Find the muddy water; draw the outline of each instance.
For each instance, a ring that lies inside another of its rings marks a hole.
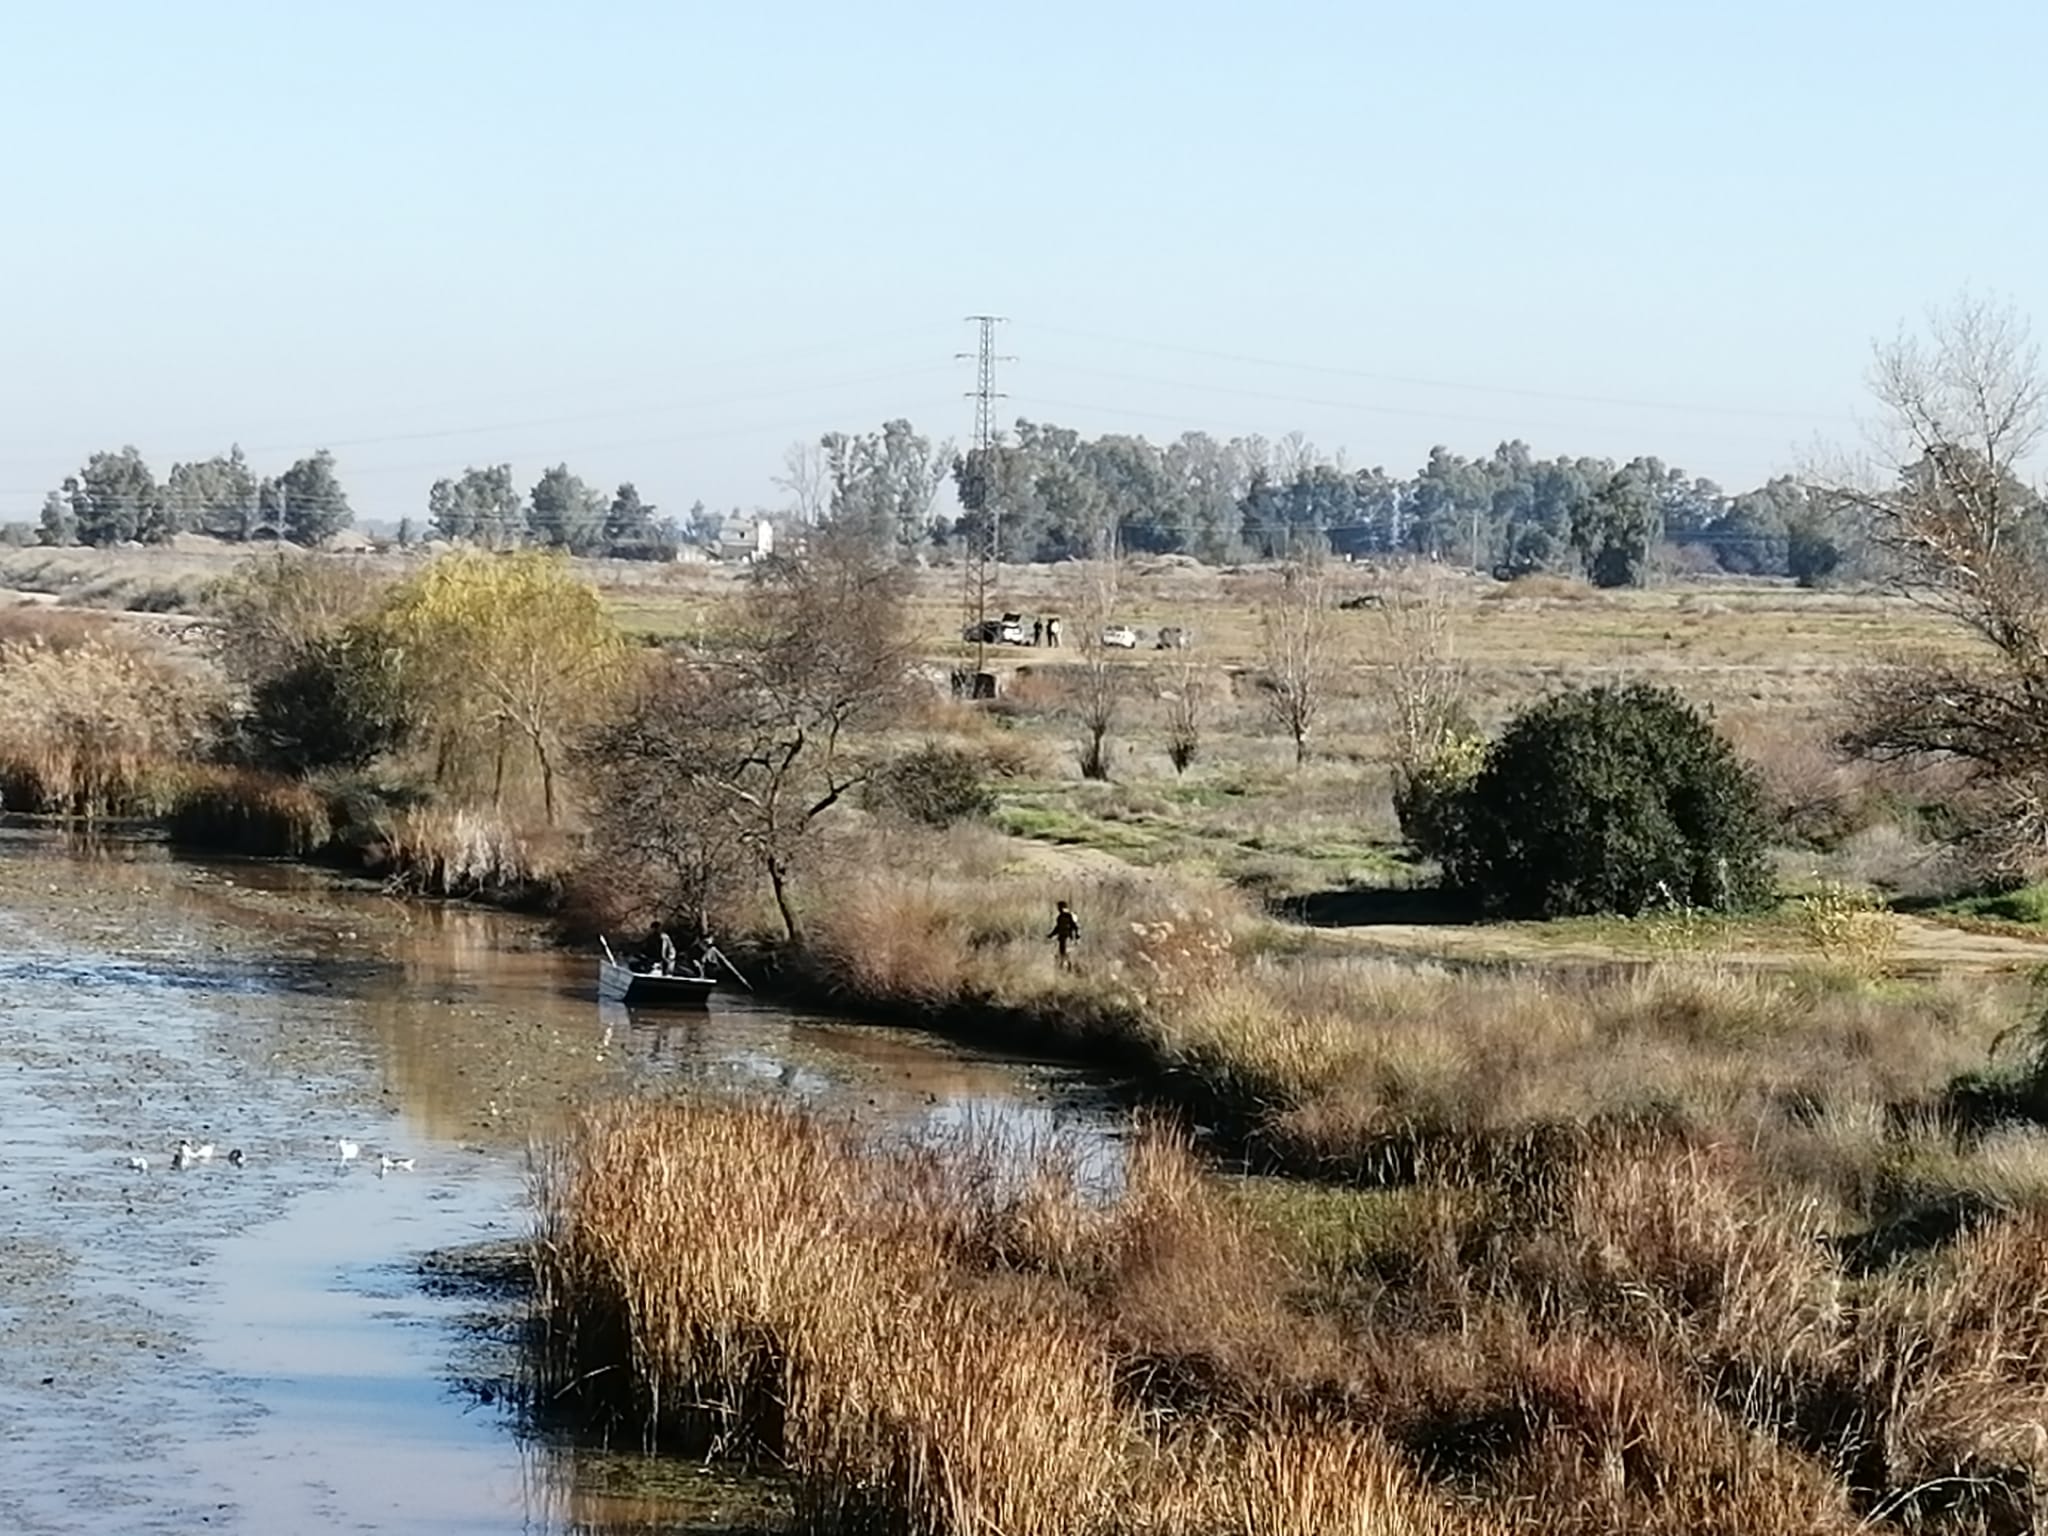
[[[0,1532],[598,1532],[745,1531],[756,1492],[700,1470],[520,1440],[502,1408],[450,1384],[468,1347],[458,1325],[475,1300],[421,1284],[423,1254],[524,1234],[524,1148],[578,1102],[607,1094],[666,1090],[680,1082],[798,1096],[892,1132],[922,1135],[977,1120],[1019,1137],[1063,1135],[1113,1165],[1114,1113],[1097,1091],[1061,1069],[973,1056],[911,1032],[855,1027],[725,1000],[708,1015],[662,1016],[597,1007],[588,965],[553,951],[530,924],[493,914],[404,904],[288,868],[181,864],[145,843],[81,848],[40,833],[0,832]],[[180,1136],[215,1145],[213,1160],[176,1172],[169,1157]],[[379,1172],[382,1155],[413,1158],[413,1170]]]

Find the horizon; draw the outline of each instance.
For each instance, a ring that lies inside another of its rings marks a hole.
[[[2048,323],[2048,283],[2032,265],[2048,216],[2021,195],[2044,17],[2016,4],[1980,4],[1939,32],[1918,8],[1819,3],[1790,18],[1751,0],[1693,19],[1591,3],[1352,13],[1297,0],[1242,26],[1228,7],[1042,7],[1028,36],[905,0],[851,14],[806,5],[787,17],[690,13],[650,4],[446,6],[427,17],[379,0],[327,29],[238,0],[159,11],[131,0],[10,20],[14,80],[0,119],[37,152],[10,168],[10,205],[37,237],[8,243],[17,295],[0,402],[0,522],[25,522],[91,452],[135,444],[158,474],[241,443],[260,474],[327,446],[359,519],[422,519],[433,480],[504,461],[523,489],[558,461],[606,491],[628,479],[664,511],[769,507],[787,446],[901,417],[935,440],[970,438],[974,311],[1003,313],[999,416],[1152,438],[1302,434],[1325,455],[1407,476],[1437,443],[1475,459],[1516,438],[1542,456],[1658,457],[1735,493],[1796,467],[1810,445],[1853,441],[1871,343],[1970,288]],[[76,110],[82,68],[95,110]]]

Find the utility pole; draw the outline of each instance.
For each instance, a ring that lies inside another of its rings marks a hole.
[[[1006,397],[996,388],[996,364],[1016,359],[996,354],[995,330],[1005,317],[984,314],[965,317],[978,328],[978,347],[974,353],[956,353],[956,359],[973,359],[977,366],[976,386],[968,395],[976,403],[971,458],[976,470],[975,483],[980,506],[969,509],[970,545],[963,553],[963,627],[971,627],[974,636],[977,679],[985,670],[987,608],[989,592],[998,575],[1000,560],[1000,507],[993,483],[998,433],[995,422],[996,401]]]

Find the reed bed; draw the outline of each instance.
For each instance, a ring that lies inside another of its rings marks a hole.
[[[192,769],[176,792],[166,813],[169,839],[178,846],[258,857],[307,858],[325,851],[336,832],[325,795],[303,782],[257,771],[222,768]]]
[[[559,835],[534,832],[499,811],[456,804],[432,803],[407,805],[381,817],[377,835],[364,850],[365,864],[406,892],[437,897],[477,899],[515,905],[551,901],[561,887],[565,856]]]
[[[1859,1276],[1840,1242],[1844,1213],[1817,1198],[1787,1200],[1761,1150],[1727,1140],[1642,1146],[1615,1139],[1550,1182],[1497,1186],[1481,1199],[1418,1189],[1389,1221],[1382,1195],[1280,1186],[1275,1206],[1204,1173],[1176,1136],[1138,1127],[1116,1197],[1089,1196],[1054,1156],[1006,1167],[987,1144],[886,1148],[788,1107],[687,1101],[599,1108],[537,1162],[539,1309],[535,1391],[655,1441],[753,1456],[790,1472],[804,1529],[888,1533],[1613,1532],[1787,1536],[1888,1528],[1977,1536],[2034,1530],[2048,1513],[2048,1213],[2000,1214],[1934,1253]]]
[[[1304,1173],[1381,1182],[1472,1175],[1581,1154],[1588,1133],[1629,1126],[1642,1136],[1718,1136],[1767,1144],[1791,1173],[1871,1217],[1902,1185],[1877,1186],[1905,1123],[1946,1114],[1952,1086],[1986,1069],[2025,999],[2023,985],[1990,978],[1897,982],[1848,977],[1833,969],[1772,970],[1691,954],[1604,968],[1531,967],[1485,971],[1348,955],[1270,921],[1214,879],[1110,864],[1048,867],[985,829],[961,826],[941,835],[899,831],[840,851],[830,897],[806,913],[806,945],[785,964],[850,1005],[922,1016],[964,1037],[1042,1044],[1107,1059],[1139,1074],[1147,1093],[1171,1102],[1273,1164]],[[1054,900],[1071,900],[1084,926],[1073,967],[1059,968],[1045,936]]]
[[[94,819],[161,814],[175,794],[186,765],[199,757],[213,699],[190,675],[154,655],[84,629],[66,628],[0,641],[0,717],[8,727],[0,748],[0,800],[10,810]]]
[[[1363,1536],[1481,1530],[1424,1487],[1369,1428],[1278,1420],[1172,1429],[1132,1390],[1110,1326],[1054,1270],[1080,1253],[1103,1275],[1137,1262],[1190,1193],[1187,1153],[1162,1146],[1132,1163],[1129,1192],[1114,1211],[1094,1209],[1048,1167],[1022,1180],[994,1177],[986,1149],[877,1150],[795,1111],[763,1106],[621,1105],[595,1111],[537,1166],[539,1297],[544,1328],[539,1385],[662,1438],[779,1459],[799,1478],[799,1518],[811,1529],[872,1532],[1101,1533],[1357,1531]]]

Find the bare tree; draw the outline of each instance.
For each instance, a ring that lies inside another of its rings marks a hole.
[[[1313,726],[1324,706],[1332,673],[1331,628],[1327,565],[1314,557],[1286,565],[1275,590],[1260,608],[1261,652],[1268,713],[1293,740],[1297,765],[1306,761]]]
[[[858,740],[866,729],[887,719],[900,699],[910,655],[904,619],[904,574],[856,530],[827,529],[812,538],[802,559],[774,558],[757,567],[728,644],[675,662],[677,674],[641,700],[627,728],[598,734],[590,750],[610,752],[620,775],[637,774],[651,782],[620,804],[624,815],[638,805],[678,807],[649,814],[701,816],[767,880],[789,940],[801,939],[801,924],[792,892],[793,877],[817,824],[867,779],[871,765]],[[679,872],[708,861],[707,851],[690,842],[670,858]]]
[[[711,934],[717,919],[753,874],[749,851],[736,835],[725,785],[738,775],[743,748],[739,734],[706,728],[726,715],[724,684],[701,668],[663,662],[653,665],[621,709],[583,739],[575,756],[592,826],[591,863],[602,875],[609,902],[704,937]]]
[[[1190,657],[1183,650],[1173,668],[1169,685],[1163,695],[1166,708],[1166,737],[1167,753],[1177,775],[1185,772],[1195,759],[1200,747],[1206,704],[1207,684]]]
[[[2048,527],[2040,493],[2023,480],[2028,458],[2048,430],[2048,383],[2026,323],[2010,309],[1966,298],[1931,318],[1925,337],[1904,335],[1876,350],[1870,385],[1883,413],[1864,462],[1822,478],[1815,491],[1838,512],[1859,521],[1901,591],[1943,613],[1983,644],[1973,652],[1904,654],[1866,674],[1852,690],[1842,746],[1876,761],[1914,765],[1948,760],[1964,765],[1972,799],[1968,845],[1992,873],[2035,874],[2048,860]]]
[[[1449,585],[1427,571],[1418,583],[1384,593],[1376,610],[1378,664],[1377,679],[1387,719],[1390,755],[1397,777],[1413,775],[1434,761],[1468,726],[1469,673],[1456,655],[1454,622]]]
[[[788,510],[806,527],[814,527],[823,521],[830,507],[832,483],[826,451],[819,442],[799,441],[790,445],[784,452],[782,473],[774,477],[772,483],[784,492],[788,499]]]
[[[1124,678],[1113,658],[1113,649],[1104,643],[1104,632],[1113,621],[1119,583],[1119,560],[1113,555],[1077,563],[1069,582],[1069,606],[1080,659],[1071,684],[1074,707],[1082,733],[1079,761],[1083,776],[1097,781],[1109,778],[1107,739],[1122,708]]]

